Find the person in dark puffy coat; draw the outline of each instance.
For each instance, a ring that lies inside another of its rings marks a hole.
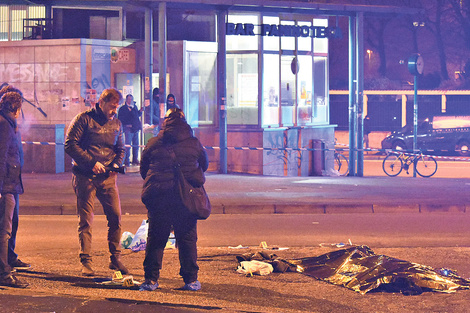
[[[142,153],[140,172],[144,181],[142,195],[142,202],[147,206],[149,227],[144,265],[145,277],[145,282],[141,285],[140,290],[152,291],[158,288],[158,282],[164,251],[172,226],[173,226],[179,252],[180,272],[185,284],[183,289],[195,291],[200,289],[201,285],[198,280],[197,249],[197,218],[189,213],[182,203],[175,180],[174,163],[167,148],[172,147],[185,178],[195,187],[204,185],[205,179],[204,173],[208,167],[208,160],[206,152],[198,139],[193,136],[193,131],[186,121],[182,110],[178,108],[168,110],[161,129],[156,137],[151,138]]]
[[[21,166],[19,146],[17,132],[17,119],[19,116],[22,104],[22,96],[17,92],[6,92],[0,100],[0,285],[13,287],[24,288],[28,286],[28,284],[17,279],[12,273],[12,268],[8,262],[8,242],[10,238],[12,230],[12,221],[16,204],[15,195],[20,194],[24,192],[21,176]]]

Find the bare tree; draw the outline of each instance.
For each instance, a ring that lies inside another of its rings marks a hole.
[[[379,56],[380,64],[378,68],[378,72],[380,76],[385,77],[387,73],[386,63],[387,65],[386,54],[385,41],[384,34],[388,24],[391,20],[391,18],[386,18],[374,17],[365,19],[365,38],[366,42],[370,45],[370,47],[377,51]]]
[[[460,24],[460,28],[463,33],[463,37],[465,41],[465,45],[470,51],[470,1],[460,0],[448,0],[453,9],[455,15],[456,21]]]
[[[426,16],[426,27],[434,36],[436,40],[436,48],[437,48],[440,67],[440,74],[443,80],[448,80],[449,78],[447,67],[447,60],[445,46],[443,38],[442,27],[442,20],[445,8],[445,0],[435,0],[435,6],[433,10],[429,12]]]

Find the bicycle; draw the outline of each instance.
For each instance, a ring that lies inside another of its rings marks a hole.
[[[349,166],[347,158],[344,155],[336,151],[335,149],[334,154],[334,169],[339,172],[340,176],[345,176],[348,174],[349,170]]]
[[[436,173],[437,169],[437,164],[436,160],[432,157],[427,155],[423,155],[423,153],[406,155],[402,152],[397,152],[395,151],[388,154],[385,158],[382,166],[384,171],[388,176],[393,177],[399,175],[404,168],[409,175],[409,168],[412,163],[416,171],[420,176],[425,177],[431,177]]]

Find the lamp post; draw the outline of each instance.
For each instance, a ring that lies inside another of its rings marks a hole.
[[[417,95],[418,87],[418,76],[423,73],[424,65],[423,59],[420,54],[414,54],[408,58],[408,69],[410,73],[414,76],[414,102],[413,121],[414,125],[413,136],[413,153],[417,152],[417,146],[418,112],[418,99]],[[416,167],[413,167],[413,177],[416,177]]]

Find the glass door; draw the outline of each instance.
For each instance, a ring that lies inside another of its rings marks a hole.
[[[292,64],[296,63],[295,55],[281,55],[281,68],[280,83],[281,87],[280,91],[281,95],[281,122],[283,126],[293,126],[295,122],[294,119],[294,112],[296,105],[296,76],[292,70]]]
[[[291,126],[304,125],[312,122],[312,118],[313,112],[312,107],[313,71],[313,41],[311,34],[312,18],[297,16],[294,21],[281,19],[280,24],[294,27],[300,34],[296,36],[281,36],[281,43],[280,89],[281,99],[281,110],[280,117],[282,126]]]

